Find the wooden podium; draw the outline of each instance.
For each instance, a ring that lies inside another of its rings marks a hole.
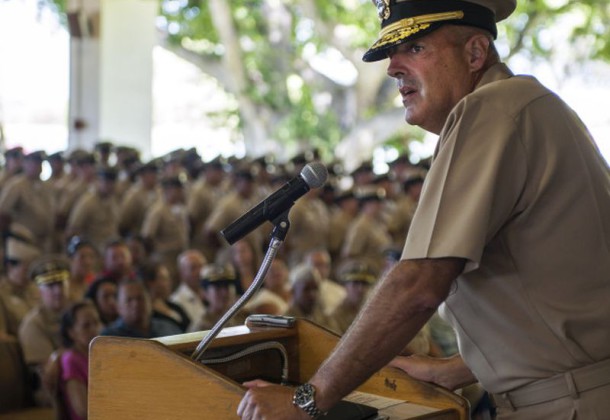
[[[128,418],[159,419],[237,419],[236,410],[245,390],[240,384],[245,380],[260,378],[278,382],[286,373],[283,354],[287,356],[287,378],[290,383],[306,382],[330,353],[339,339],[336,335],[307,321],[298,320],[293,329],[263,328],[250,329],[244,326],[226,328],[212,341],[200,363],[189,358],[207,331],[148,340],[113,337],[98,337],[91,343],[89,367],[89,420],[115,420]],[[400,417],[386,410],[392,420],[407,419],[468,419],[468,403],[462,397],[442,388],[412,379],[398,369],[384,368],[356,390],[360,393],[399,402],[401,408]],[[232,361],[211,364],[206,359],[231,359],[231,355],[259,344],[269,342],[281,344],[285,352],[274,349],[262,350]]]

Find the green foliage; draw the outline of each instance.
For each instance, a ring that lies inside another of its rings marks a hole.
[[[347,117],[341,113],[345,108],[339,101],[342,92],[353,87],[343,87],[314,71],[309,64],[306,54],[321,53],[334,48],[330,37],[339,32],[343,33],[344,48],[353,51],[363,50],[371,44],[378,34],[379,24],[374,7],[369,0],[277,0],[283,14],[279,23],[269,15],[270,2],[263,0],[231,0],[226,3],[231,10],[232,24],[239,35],[240,57],[246,81],[246,88],[241,92],[266,115],[271,115],[268,135],[288,145],[298,144],[304,141],[331,154],[333,149],[355,126],[372,117],[371,109],[360,109],[358,115]],[[555,54],[574,54],[575,62],[594,58],[610,61],[610,3],[606,0],[520,0],[516,12],[501,26],[502,34],[508,41],[510,54],[526,53],[533,59],[550,59]],[[168,42],[179,48],[187,49],[203,58],[202,62],[219,61],[225,52],[225,46],[221,44],[221,36],[211,13],[208,0],[159,0],[160,29],[166,32]],[[573,49],[559,51],[549,28],[559,29],[573,45]],[[378,91],[374,112],[378,113],[392,106],[388,101],[387,86]],[[387,140],[386,144],[401,151],[407,149],[406,134],[402,131]],[[60,13],[66,12],[66,0],[38,0]],[[291,76],[299,77],[303,82],[296,96],[288,87]],[[332,98],[330,105],[321,107],[314,99],[329,94]],[[422,139],[421,131],[410,129],[408,138]],[[235,118],[230,111],[226,118]]]

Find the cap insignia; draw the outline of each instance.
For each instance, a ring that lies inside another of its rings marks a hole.
[[[382,20],[387,20],[390,16],[390,8],[389,6],[390,0],[375,0],[379,18]]]

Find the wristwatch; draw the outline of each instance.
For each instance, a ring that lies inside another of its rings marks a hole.
[[[315,419],[319,417],[324,414],[320,409],[318,409],[315,403],[315,388],[310,383],[306,383],[297,387],[295,393],[293,397],[293,404],[305,411],[309,416]]]

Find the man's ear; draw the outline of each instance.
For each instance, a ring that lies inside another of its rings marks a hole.
[[[467,41],[465,50],[468,57],[468,61],[471,71],[475,72],[481,70],[484,66],[488,57],[490,44],[491,42],[488,37],[482,34],[475,34]]]

